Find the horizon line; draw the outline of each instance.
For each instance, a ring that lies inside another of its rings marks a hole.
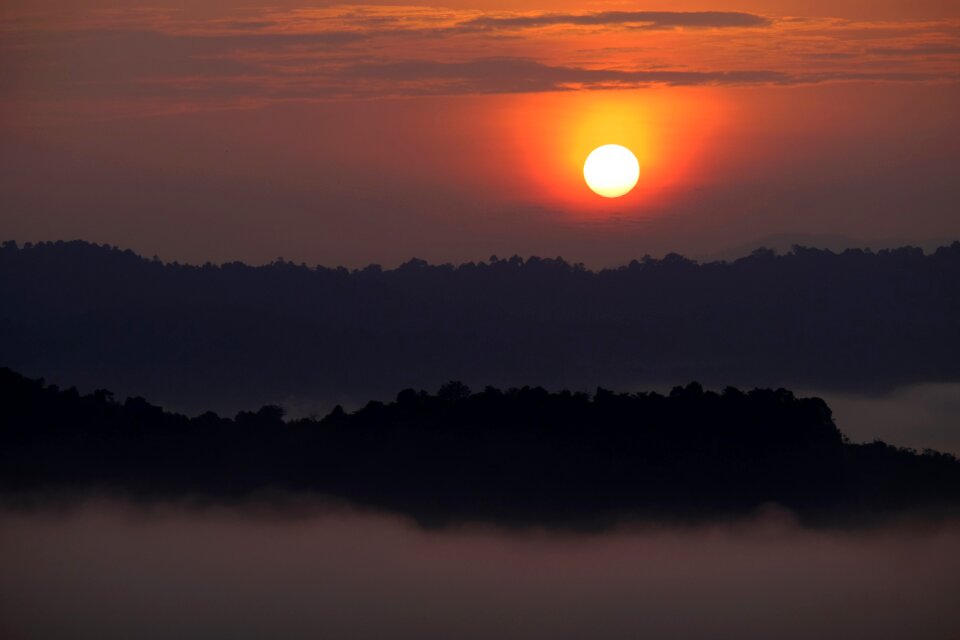
[[[815,252],[836,257],[851,253],[874,255],[884,255],[896,252],[907,251],[929,257],[939,252],[960,249],[960,238],[947,243],[944,239],[936,248],[928,249],[911,244],[873,249],[868,246],[848,246],[841,250],[817,247],[794,243],[785,252],[762,244],[744,254],[734,258],[702,259],[688,257],[676,251],[669,251],[658,257],[647,254],[615,266],[588,268],[584,262],[570,261],[561,256],[552,257],[514,254],[509,257],[500,257],[494,254],[485,259],[457,262],[432,262],[413,256],[393,267],[384,268],[380,263],[372,262],[360,267],[331,266],[319,263],[295,262],[280,256],[268,262],[255,263],[238,260],[215,263],[209,261],[202,263],[162,259],[156,254],[151,257],[128,247],[76,238],[68,240],[61,239],[20,242],[14,239],[0,239],[0,251],[27,251],[64,245],[70,245],[131,255],[144,262],[160,264],[165,267],[220,268],[240,265],[253,269],[283,266],[319,271],[324,270],[354,274],[369,272],[387,273],[413,268],[454,269],[491,266],[503,263],[519,266],[537,263],[571,267],[577,271],[595,274],[616,271],[651,263],[685,262],[699,267],[728,265],[759,257],[789,258],[798,256],[800,252]]]

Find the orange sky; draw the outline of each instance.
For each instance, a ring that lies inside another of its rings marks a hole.
[[[960,10],[943,2],[708,2],[652,6],[617,3],[456,3],[437,6],[272,3],[271,8],[231,8],[228,2],[152,2],[148,6],[95,2],[7,3],[0,14],[0,169],[0,237],[28,240],[82,237],[182,260],[268,260],[278,255],[309,262],[389,265],[413,256],[458,262],[506,253],[559,255],[600,265],[673,250],[708,257],[766,241],[810,240],[824,244],[935,243],[960,236],[960,124]],[[634,192],[618,200],[601,199],[586,189],[579,171],[591,148],[611,142],[631,147],[641,161],[641,180]]]

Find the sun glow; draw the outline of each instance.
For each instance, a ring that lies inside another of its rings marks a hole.
[[[638,182],[640,170],[639,163],[635,155],[628,148],[614,144],[606,144],[593,150],[586,159],[583,169],[584,178],[590,189],[599,195],[608,198],[620,197],[630,192]]]
[[[527,201],[567,220],[592,221],[622,216],[656,216],[668,208],[669,203],[687,194],[687,186],[711,180],[711,157],[707,152],[728,115],[724,103],[711,89],[697,88],[633,91],[586,91],[561,94],[538,94],[501,98],[500,121],[508,124],[509,129],[495,134],[515,145],[515,152],[507,155],[519,161],[508,174],[514,183],[501,188],[518,199]],[[593,150],[612,142],[629,149],[638,162],[642,174],[627,197],[600,197],[585,185],[585,160]]]

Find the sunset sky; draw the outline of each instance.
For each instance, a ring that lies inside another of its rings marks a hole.
[[[557,256],[601,267],[673,251],[700,258],[739,256],[762,244],[881,247],[910,243],[931,247],[960,237],[960,3],[936,1],[797,0],[649,3],[450,0],[443,5],[274,3],[261,7],[216,0],[132,2],[12,0],[0,10],[0,238],[28,241],[82,238],[183,262],[288,260],[356,267],[373,262],[391,266],[415,256],[432,261],[461,262],[511,254]],[[640,183],[627,197],[600,199],[583,184],[582,165],[590,150],[607,142],[629,146],[641,162]]]

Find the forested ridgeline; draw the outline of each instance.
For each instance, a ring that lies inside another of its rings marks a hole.
[[[259,268],[240,264],[191,266],[145,259],[127,251],[81,242],[52,242],[20,247],[8,241],[0,250],[0,348],[5,366],[87,390],[105,386],[125,395],[143,395],[174,409],[191,412],[214,408],[232,413],[246,406],[309,396],[324,412],[338,402],[387,396],[405,385],[432,388],[454,378],[476,386],[519,386],[533,380],[553,388],[670,386],[693,379],[715,386],[729,384],[876,391],[916,382],[960,380],[960,242],[925,255],[920,249],[833,252],[798,247],[785,256],[762,250],[737,261],[700,264],[677,255],[635,261],[620,268],[595,271],[557,259],[497,259],[460,265],[431,265],[415,259],[393,270],[310,267],[279,261]]]
[[[73,496],[104,493],[141,501],[170,500],[241,503],[265,492],[338,501],[410,515],[425,523],[484,521],[510,525],[602,526],[633,519],[703,520],[747,515],[770,503],[786,507],[811,524],[867,523],[908,515],[942,516],[960,513],[960,461],[931,451],[921,454],[880,443],[862,445],[845,442],[823,400],[796,397],[786,389],[710,392],[693,383],[664,395],[653,393],[617,394],[599,388],[594,394],[548,391],[535,387],[473,392],[460,383],[447,383],[435,394],[405,389],[390,403],[372,402],[351,414],[337,408],[324,417],[285,421],[280,407],[269,406],[228,419],[209,412],[193,418],[165,411],[137,397],[118,402],[105,390],[82,396],[74,389],[63,390],[3,369],[0,375],[0,490],[8,503],[39,495]]]

